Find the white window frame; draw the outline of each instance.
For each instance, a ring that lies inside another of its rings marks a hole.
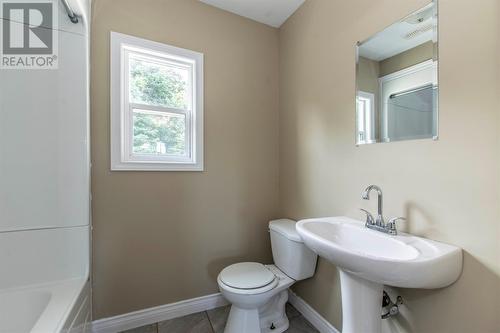
[[[356,110],[356,126],[357,130],[356,137],[357,135],[356,141],[358,145],[363,144],[368,144],[376,142],[375,137],[375,114],[374,110],[375,104],[375,94],[363,91],[357,91]],[[363,120],[364,128],[360,129],[359,124],[360,118],[364,119]],[[365,138],[361,139],[360,137],[360,132],[363,132]],[[363,104],[363,108],[360,108],[359,103]]]
[[[111,75],[110,79],[111,111],[111,170],[116,171],[203,171],[203,54],[201,53],[119,33],[111,32],[110,55]],[[130,102],[129,93],[129,58],[131,54],[153,61],[160,59],[164,62],[172,61],[175,65],[187,69],[190,74],[190,85],[188,91],[188,110],[182,110],[173,108],[138,104]],[[133,109],[158,114],[180,114],[185,116],[186,122],[186,156],[137,154],[132,153],[133,135]]]

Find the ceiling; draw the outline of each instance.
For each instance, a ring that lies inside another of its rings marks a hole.
[[[277,28],[281,26],[306,0],[223,0],[198,0],[202,2],[253,20]]]
[[[412,14],[400,21],[388,27],[381,32],[376,34],[362,44],[359,49],[360,56],[376,61],[380,61],[401,53],[429,41],[437,42],[437,16],[436,7],[431,4]],[[417,22],[418,17],[423,20]]]

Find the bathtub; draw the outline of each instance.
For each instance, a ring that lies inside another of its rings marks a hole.
[[[0,333],[37,333],[60,332],[86,332],[90,316],[90,303],[88,297],[88,291],[89,285],[87,279],[72,279],[51,283],[4,290],[0,290]]]
[[[0,233],[0,311],[0,333],[50,333],[83,332],[86,328],[86,323],[90,321],[90,289],[88,280],[89,272],[89,226]]]
[[[50,28],[57,29],[57,48],[58,70],[31,70],[3,71],[0,80],[0,117],[9,124],[2,124],[1,139],[0,192],[0,333],[51,333],[84,332],[90,319],[90,288],[88,283],[90,260],[90,183],[88,79],[89,71],[89,17],[91,0],[69,0],[69,6],[78,14],[79,21],[77,25],[70,21],[61,0],[51,0],[57,13]],[[35,143],[43,149],[30,149],[27,154],[25,147],[30,147]],[[11,20],[8,25],[17,26],[22,23]],[[0,24],[6,22],[0,15]]]

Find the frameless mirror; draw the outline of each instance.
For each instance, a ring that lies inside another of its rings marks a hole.
[[[361,42],[357,43],[356,64],[356,145],[418,139],[438,139],[438,18],[437,5],[435,1]]]

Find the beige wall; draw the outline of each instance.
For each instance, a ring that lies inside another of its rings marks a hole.
[[[277,216],[278,194],[278,31],[260,24],[191,0],[94,0],[93,5],[92,28],[92,78],[91,82],[92,126],[93,254],[94,319],[120,314],[144,308],[218,292],[216,276],[225,265],[242,260],[271,261],[267,222]],[[110,172],[109,140],[109,34],[111,30],[202,52],[205,57],[205,172]]]
[[[389,58],[380,61],[380,77],[417,64],[422,62],[433,58],[434,52],[434,44],[430,41],[416,47],[401,53]]]
[[[359,90],[372,93],[378,96],[379,84],[378,80],[380,71],[380,67],[379,62],[363,57],[359,57],[358,64],[357,82]]]
[[[406,231],[462,246],[465,251],[464,274],[452,287],[434,291],[400,290],[407,303],[399,320],[390,324],[411,332],[454,333],[499,331],[500,220],[499,101],[500,88],[499,9],[496,0],[483,0],[473,6],[465,0],[440,0],[440,139],[354,147],[354,44],[427,3],[423,0],[350,0],[310,0],[278,31],[191,0],[94,0],[92,22],[92,67],[91,91],[92,119],[93,255],[94,319],[217,292],[216,275],[227,264],[241,260],[271,261],[266,223],[276,216],[299,217],[345,215],[361,218],[357,207],[375,209],[375,202],[361,202],[360,193],[367,184],[376,183],[384,188],[386,214],[409,216]],[[191,49],[205,53],[205,173],[162,172],[109,172],[109,34],[111,30]],[[338,275],[334,266],[320,259],[316,277],[296,285],[296,291],[337,327],[341,326],[341,309]]]
[[[375,140],[380,140],[380,117],[378,116],[378,112],[380,99],[379,86],[380,66],[379,62],[374,60],[359,56],[358,60],[356,78],[357,76],[357,90],[364,92],[368,92],[374,94],[374,98],[373,113],[375,116],[375,120],[374,133],[370,139]]]
[[[500,331],[500,227],[499,157],[500,153],[499,90],[498,70],[499,62],[498,0],[482,0],[474,3],[464,0],[440,0],[440,141],[412,141],[354,147],[355,122],[354,83],[355,72],[354,49],[356,41],[364,39],[425,4],[426,0],[350,0],[308,0],[280,29],[280,198],[282,215],[294,218],[340,215],[362,218],[359,207],[375,210],[376,200],[368,203],[361,200],[361,192],[368,184],[379,184],[385,192],[385,211],[388,216],[408,216],[406,231],[463,247],[465,256],[463,274],[453,286],[438,290],[399,290],[406,302],[399,320],[390,322],[391,328],[423,333],[483,333]],[[331,264],[321,260],[315,278],[296,285],[295,290],[337,327],[341,328],[341,312],[338,274]]]

